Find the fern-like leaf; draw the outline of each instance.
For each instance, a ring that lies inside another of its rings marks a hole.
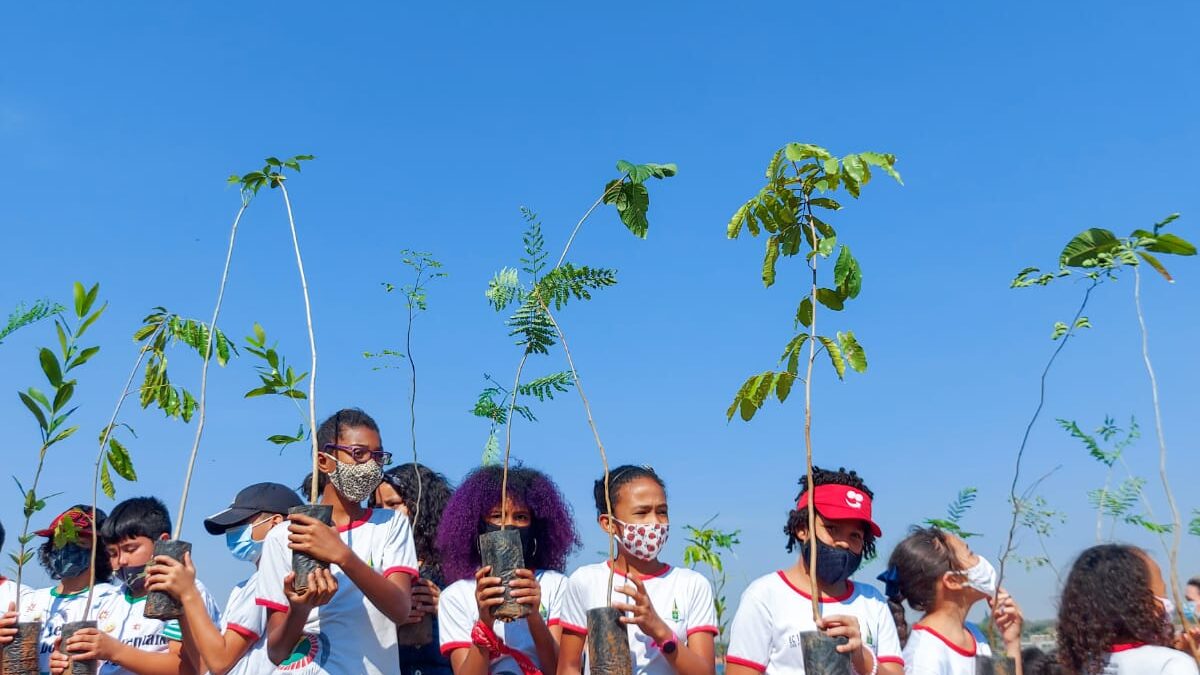
[[[520,283],[517,269],[505,267],[495,274],[488,284],[485,296],[495,310],[500,311],[505,309],[515,301],[521,298],[523,290]]]
[[[526,273],[530,275],[536,280],[545,268],[548,255],[544,247],[544,238],[541,231],[541,223],[536,213],[522,205],[520,211],[528,226],[523,236],[525,255],[520,260]]]
[[[541,301],[547,305],[553,304],[556,310],[561,309],[572,298],[579,300],[590,300],[592,290],[612,286],[617,283],[615,270],[583,266],[577,267],[570,263],[565,263],[546,274],[538,283],[534,292]]]
[[[538,302],[532,297],[526,299],[512,316],[506,322],[511,329],[509,335],[519,338],[515,344],[524,348],[525,352],[529,354],[537,353],[548,354],[549,347],[555,344],[555,331],[551,322]]]
[[[4,339],[16,331],[22,328],[64,311],[64,307],[48,300],[38,300],[31,306],[27,308],[22,304],[18,304],[16,308],[10,313],[3,328],[0,328],[0,345]]]
[[[573,383],[572,375],[564,370],[520,384],[517,388],[518,393],[523,396],[533,396],[540,401],[552,400],[555,394],[568,391]]]

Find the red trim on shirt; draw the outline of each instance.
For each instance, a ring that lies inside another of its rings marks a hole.
[[[1108,649],[1108,652],[1113,653],[1118,653],[1138,648],[1146,645],[1146,643],[1136,642],[1138,643],[1124,643],[1111,645]]]
[[[955,652],[963,656],[972,657],[976,656],[978,646],[973,634],[969,630],[967,634],[971,637],[972,645],[970,650],[963,649],[941,634],[925,625],[919,624],[915,624],[912,629],[925,631],[940,640]]]
[[[382,574],[385,578],[395,574],[402,573],[407,574],[414,579],[419,578],[419,572],[414,568],[403,566],[394,566],[384,570]]]
[[[570,632],[570,633],[582,636],[586,636],[588,632],[586,628],[575,625],[559,619],[559,623],[565,632]]]
[[[898,656],[877,656],[877,660],[880,664],[887,663],[900,664],[902,667],[905,663],[903,658]]]
[[[227,624],[227,630],[232,631],[253,642],[256,642],[260,637],[256,632],[238,624],[232,623]]]
[[[346,525],[337,527],[337,532],[345,532],[355,528],[367,522],[372,515],[374,509],[367,508],[361,518]]]
[[[842,602],[850,598],[854,593],[855,588],[852,581],[846,580],[847,590],[845,595],[839,597],[821,598],[820,603]],[[791,589],[806,599],[811,600],[812,596],[808,593],[794,585],[787,577],[785,571],[779,570],[777,573],[780,579]]]
[[[714,636],[719,634],[719,630],[718,627],[710,625],[701,625],[690,629],[685,633],[689,637],[696,633],[704,632],[713,634]]]
[[[766,673],[766,666],[750,660],[737,657],[736,656],[726,655],[725,660],[727,664],[739,665],[753,669],[759,672]]]
[[[671,568],[670,564],[663,563],[663,568],[658,572],[648,575],[639,573],[639,578],[643,580],[653,578],[658,578],[663,576],[669,572]],[[618,569],[614,573],[619,576],[627,577],[627,574]],[[611,570],[612,564],[611,560],[606,562],[606,563]]]
[[[558,625],[561,623],[561,619],[557,618],[552,618],[547,621],[547,626],[550,627]]]
[[[255,604],[273,611],[286,613],[289,611],[289,607],[264,598],[256,598]]]
[[[444,656],[449,656],[450,652],[458,649],[467,648],[471,648],[474,646],[472,642],[449,642],[444,644],[440,648],[440,653]]]

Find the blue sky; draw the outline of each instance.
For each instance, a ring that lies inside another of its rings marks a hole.
[[[596,214],[574,247],[573,260],[618,268],[620,285],[561,315],[613,461],[654,464],[669,480],[675,530],[670,557],[680,559],[684,524],[708,520],[742,533],[729,591],[790,562],[781,529],[802,468],[801,399],[765,409],[752,424],[726,423],[723,412],[743,377],[771,366],[787,338],[804,279],[792,260],[769,291],[760,284],[761,241],[726,241],[723,228],[735,208],[756,190],[773,149],[789,141],[817,142],[840,154],[868,149],[896,153],[906,186],[878,181],[835,219],[865,269],[864,293],[835,323],[857,333],[871,359],[868,373],[839,384],[826,369],[815,380],[815,443],[819,465],[856,467],[876,492],[885,554],[909,524],[940,514],[961,486],[978,486],[979,501],[967,519],[978,549],[993,556],[1003,542],[1013,452],[1036,399],[1036,378],[1051,349],[1050,326],[1072,313],[1079,287],[1009,290],[1011,275],[1028,264],[1050,266],[1070,236],[1091,225],[1126,232],[1179,210],[1178,232],[1195,239],[1197,166],[1196,7],[1187,3],[1056,5],[1029,2],[742,6],[725,3],[645,4],[625,9],[544,3],[404,7],[380,3],[341,6],[302,2],[284,6],[134,3],[111,6],[21,5],[0,10],[8,35],[0,43],[0,227],[8,262],[0,272],[0,311],[41,296],[67,300],[72,281],[99,282],[111,308],[90,334],[104,349],[79,375],[80,434],[52,455],[45,489],[66,492],[51,509],[87,493],[94,443],[135,355],[129,337],[153,305],[195,317],[209,316],[237,197],[223,179],[258,166],[265,155],[312,153],[318,157],[291,186],[308,267],[320,358],[317,414],[356,404],[377,416],[392,450],[407,448],[406,383],[394,372],[374,372],[361,352],[400,345],[403,307],[379,282],[402,282],[401,248],[432,251],[451,276],[434,286],[415,335],[422,390],[419,413],[422,459],[456,479],[478,461],[488,425],[467,415],[487,372],[509,381],[519,355],[482,295],[488,277],[519,255],[522,204],[542,214],[548,245],[555,251],[622,159],[679,163],[679,176],[653,187],[650,237],[639,242],[607,210]],[[1106,415],[1139,418],[1145,435],[1129,455],[1134,473],[1156,478],[1150,402],[1127,279],[1099,291],[1088,313],[1095,328],[1067,348],[1051,379],[1046,411],[1031,440],[1026,475],[1031,479],[1061,465],[1043,484],[1050,507],[1067,515],[1048,547],[1059,566],[1091,541],[1095,519],[1085,497],[1104,474],[1052,421],[1061,416],[1093,428]],[[186,524],[203,577],[221,595],[246,572],[198,523],[251,481],[298,481],[307,460],[298,447],[280,454],[261,439],[294,429],[299,418],[285,402],[240,397],[255,381],[248,359],[211,373],[209,422]],[[240,337],[258,320],[297,366],[308,360],[303,310],[282,204],[271,192],[260,196],[243,223],[221,327]],[[1145,279],[1145,302],[1162,392],[1172,475],[1185,511],[1200,506],[1191,487],[1200,468],[1195,387],[1199,267],[1195,260],[1176,260],[1176,285]],[[540,423],[515,427],[514,455],[554,476],[571,499],[586,541],[581,560],[604,547],[589,501],[600,463],[574,395],[538,408]],[[159,494],[175,509],[193,429],[130,407],[139,485],[120,485],[120,495]],[[12,391],[40,383],[34,348],[54,341],[47,323],[0,344],[2,383]],[[37,429],[14,395],[0,408],[13,472],[30,475]],[[1011,586],[1032,617],[1052,614],[1055,576],[1044,569],[1014,575]],[[11,544],[19,524],[19,496],[11,490],[0,506]],[[171,365],[178,382],[198,382],[197,360],[181,352]],[[1200,548],[1193,537],[1184,547],[1185,575],[1200,572]],[[1161,520],[1166,502],[1153,481],[1146,490]],[[562,367],[557,355],[532,362],[537,373]],[[1122,526],[1117,537],[1150,546],[1156,542]]]

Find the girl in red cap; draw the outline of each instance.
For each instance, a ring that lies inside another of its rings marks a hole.
[[[765,672],[775,675],[804,674],[804,659],[799,634],[819,629],[831,637],[843,637],[848,641],[837,650],[849,654],[853,670],[860,675],[904,675],[904,663],[893,617],[883,594],[873,587],[849,580],[864,559],[875,556],[875,541],[882,533],[872,519],[872,493],[854,471],[828,471],[813,467],[814,489],[809,491],[806,476],[800,479],[801,492],[784,528],[789,553],[799,547],[801,554],[793,566],[756,579],[744,592],[732,625],[726,661],[726,675],[748,675]],[[808,532],[807,504],[812,497],[816,513],[816,533]],[[815,592],[822,605],[820,624],[814,623],[810,601]],[[815,580],[808,567],[810,546],[817,545],[817,567]]]

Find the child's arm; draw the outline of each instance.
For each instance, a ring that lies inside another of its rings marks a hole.
[[[539,611],[542,604],[542,590],[535,574],[528,569],[520,569],[515,572],[516,579],[511,582],[512,596],[518,603],[530,607],[526,620],[534,645],[541,668],[544,672],[553,672],[557,671],[558,651],[558,643],[561,636],[561,627],[551,627],[546,624]]]
[[[568,630],[564,630],[561,635],[558,656],[556,675],[582,675],[582,655],[587,636]]]
[[[995,600],[989,600],[989,604],[992,608],[992,620],[1003,639],[1006,655],[1013,659],[1015,675],[1023,675],[1023,666],[1020,641],[1023,622],[1023,616],[1019,607],[1008,593],[1001,588]]]
[[[487,648],[475,642],[473,635],[474,624],[471,619],[472,612],[465,607],[455,611],[448,603],[439,607],[439,624],[443,636],[449,636],[450,643],[442,642],[448,647],[453,646],[447,654],[455,675],[487,675],[490,671],[491,656]],[[473,612],[478,621],[490,627],[494,624],[492,608],[502,603],[504,590],[501,578],[490,576],[491,566],[486,566],[478,569],[475,575],[474,605]],[[543,672],[549,671],[543,666]]]
[[[679,640],[671,629],[658,615],[638,574],[632,571],[629,579],[634,585],[627,585],[619,591],[633,600],[633,604],[623,603],[612,603],[612,607],[624,613],[631,613],[633,616],[621,616],[621,623],[636,625],[660,647],[670,640],[676,640],[675,649],[670,653],[663,652],[664,657],[674,670],[681,675],[713,675],[715,671],[714,648],[714,641],[711,633],[696,633],[684,640]]]
[[[10,602],[8,609],[0,618],[0,646],[8,645],[13,641],[18,631],[16,627],[18,620],[18,615],[15,602]]]
[[[98,660],[105,661],[140,675],[189,675],[194,672],[182,659],[182,644],[177,641],[168,641],[169,651],[165,653],[159,652],[146,652],[121,642],[107,634],[96,629],[88,628],[74,633],[66,644],[66,649],[75,660]]]
[[[252,639],[233,631],[228,631],[223,635],[210,616],[204,598],[196,587],[194,566],[189,553],[185,553],[183,563],[167,556],[155,557],[155,564],[147,569],[147,587],[151,590],[164,591],[179,599],[183,607],[184,645],[188,652],[193,652],[214,675],[224,675],[236,665],[254,643]]]
[[[386,577],[374,570],[363,561],[343,542],[334,529],[313,518],[300,514],[291,514],[289,518],[289,546],[292,550],[307,554],[318,560],[338,565],[341,569],[381,613],[395,623],[402,624],[408,621],[411,605],[411,576],[405,572],[393,572]]]
[[[279,664],[287,658],[302,635],[307,619],[313,608],[326,604],[332,599],[338,588],[337,582],[328,570],[323,568],[310,572],[307,587],[303,593],[296,592],[292,587],[295,573],[288,573],[283,579],[284,590],[290,605],[285,610],[268,606],[267,635],[268,656],[272,663]]]

